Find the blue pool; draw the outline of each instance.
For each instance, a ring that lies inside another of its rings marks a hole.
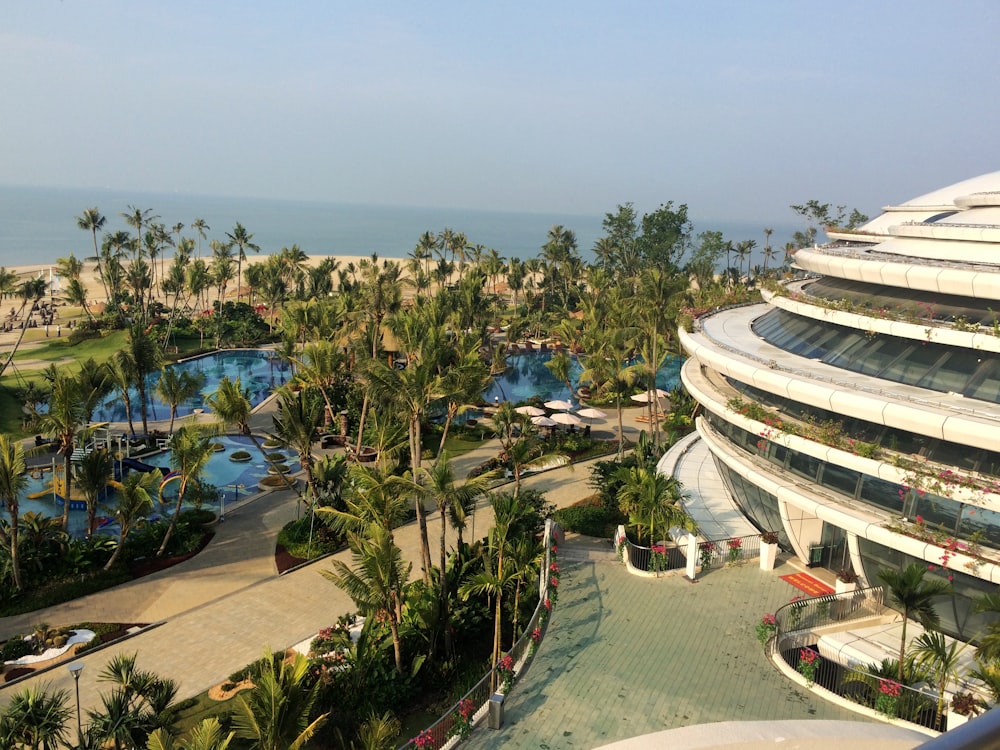
[[[220,381],[227,375],[232,381],[239,377],[243,388],[249,391],[251,406],[258,406],[274,388],[288,381],[291,374],[290,366],[272,351],[252,349],[225,350],[183,361],[167,366],[196,374],[204,374],[205,380],[200,394],[192,400],[178,406],[177,417],[188,415],[196,408],[205,408],[205,399],[216,391]],[[99,422],[123,422],[127,420],[124,403],[119,393],[115,392],[95,410],[93,420]],[[157,397],[155,388],[160,376],[158,371],[147,376],[148,420],[168,420],[170,416],[170,407]],[[133,422],[141,423],[141,410],[137,394],[133,388],[130,399]]]
[[[483,392],[483,397],[486,402],[492,402],[496,399],[518,402],[526,401],[534,397],[539,397],[542,401],[570,399],[571,395],[565,384],[555,378],[544,364],[552,358],[552,352],[514,354],[507,357],[507,370],[501,375],[494,378],[489,388]],[[679,373],[682,362],[681,358],[671,358],[657,374],[657,387],[669,391],[673,390],[679,382]],[[572,357],[570,376],[575,388],[578,384],[578,378],[583,369],[579,361]]]
[[[268,465],[248,437],[229,435],[212,439],[224,446],[224,450],[214,453],[205,468],[204,481],[215,486],[220,494],[224,493],[227,507],[237,499],[241,499],[258,492],[258,482],[268,474]],[[40,478],[29,475],[29,485],[20,502],[20,513],[34,512],[52,516],[62,516],[62,504],[53,499],[51,493],[35,499],[27,499],[28,495],[39,493],[50,486],[52,475],[51,468],[47,468]],[[158,503],[154,503],[153,515],[166,514],[172,511],[171,500],[175,501],[179,483],[175,482],[167,485],[164,491],[167,503],[161,508]],[[86,514],[84,510],[70,509],[70,533],[81,537],[85,530]],[[159,468],[165,473],[169,471],[170,461],[169,450],[138,459]],[[292,473],[298,472],[300,468],[296,455],[286,449],[264,449],[269,453],[281,453],[285,456]],[[233,452],[242,450],[251,454],[251,460],[245,463],[232,462],[229,457]],[[108,526],[101,529],[101,533],[117,534],[117,526]],[[217,511],[219,502],[203,505]],[[99,517],[107,513],[99,507],[97,513]],[[57,462],[56,471],[62,472],[62,464]],[[108,502],[114,504],[113,493]]]

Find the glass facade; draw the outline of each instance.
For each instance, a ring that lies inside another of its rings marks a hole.
[[[940,619],[940,630],[950,636],[965,640],[972,639],[983,634],[987,623],[995,619],[995,615],[973,613],[975,602],[985,594],[995,591],[996,585],[970,575],[955,571],[947,570],[934,566],[925,576],[925,580],[937,578],[947,583],[950,574],[954,595],[941,597],[934,602],[936,612]],[[858,537],[859,549],[866,577],[872,585],[879,585],[878,572],[884,569],[901,571],[914,562],[926,566],[926,562],[866,539]],[[886,603],[892,606],[891,596],[887,594]]]
[[[737,426],[710,412],[706,412],[706,419],[715,431],[726,437],[733,444],[783,470],[787,471],[843,497],[845,501],[860,501],[902,517],[913,519],[919,514],[931,528],[940,528],[947,534],[966,539],[979,532],[984,545],[1000,549],[1000,513],[964,503],[928,492],[919,492],[910,488],[847,468],[826,462],[776,444]],[[742,509],[749,517],[756,518],[758,514]]]
[[[845,326],[797,316],[780,309],[774,309],[764,314],[752,324],[754,332],[772,345],[796,355],[818,360],[839,368],[934,391],[958,393],[969,398],[1000,403],[1000,355],[991,352],[973,351],[932,342],[903,339],[882,334],[871,335]]]
[[[950,574],[954,595],[939,598],[935,603],[936,612],[940,618],[940,630],[950,636],[967,640],[983,633],[986,625],[995,615],[977,614],[973,611],[976,601],[985,594],[996,590],[995,584],[961,572],[931,566],[926,578],[939,578],[947,581]],[[777,497],[760,489],[731,469],[716,457],[715,462],[724,483],[742,512],[761,530],[782,529],[779,535],[782,548],[791,549],[781,521]],[[859,552],[862,560],[863,572],[870,585],[879,585],[878,572],[884,569],[901,570],[915,562],[923,566],[929,563],[858,536]],[[846,531],[831,524],[823,523],[820,546],[822,547],[821,565],[835,573],[850,563]],[[886,598],[891,607],[891,596]]]

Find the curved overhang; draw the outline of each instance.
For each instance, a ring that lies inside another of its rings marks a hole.
[[[920,264],[874,254],[858,249],[804,248],[795,253],[795,264],[804,270],[821,275],[932,293],[951,294],[982,299],[1000,300],[1000,266],[975,268],[967,265]],[[1000,255],[994,255],[993,262]]]
[[[680,342],[689,355],[714,370],[742,382],[791,400],[815,405],[833,412],[969,446],[993,444],[1000,416],[1000,409],[980,401],[971,409],[968,401],[959,396],[934,392],[874,378],[794,356],[768,344],[754,334],[749,323],[762,312],[763,304],[718,313],[698,319],[703,331],[699,333],[678,332]],[[720,316],[726,320],[724,326],[713,326],[710,334],[704,327]]]

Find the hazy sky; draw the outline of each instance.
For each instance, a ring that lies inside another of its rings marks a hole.
[[[0,20],[0,183],[123,189],[402,205],[601,214],[630,199],[642,211],[668,200],[688,203],[693,216],[748,220],[794,220],[787,205],[815,198],[868,211],[997,168],[1000,2],[978,2],[763,2],[475,2],[261,2],[102,0],[7,0]]]

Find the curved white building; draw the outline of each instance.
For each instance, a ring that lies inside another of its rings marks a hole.
[[[692,331],[679,333],[689,355],[681,379],[704,409],[696,425],[736,503],[760,530],[780,530],[783,546],[805,561],[837,571],[848,566],[872,583],[879,569],[919,562],[933,569],[932,576],[952,577],[956,592],[951,605],[938,604],[944,631],[957,636],[973,636],[981,622],[971,610],[974,600],[1000,583],[1000,171],[885,208],[884,213],[854,232],[830,232],[831,245],[797,251],[794,264],[813,276],[765,294],[766,303],[727,309],[697,320]]]

